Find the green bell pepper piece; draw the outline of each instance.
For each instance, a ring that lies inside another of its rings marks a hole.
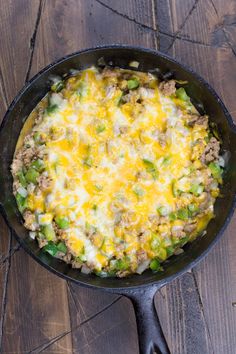
[[[176,184],[176,180],[173,180],[172,185],[172,192],[174,196],[175,197],[179,196],[181,193],[181,191],[177,188]]]
[[[195,204],[189,204],[188,207],[189,212],[190,216],[192,216],[198,212],[199,211],[199,207]]]
[[[90,168],[91,166],[92,168],[93,162],[91,158],[92,157],[86,157],[83,162],[83,164]]]
[[[156,167],[154,163],[151,161],[147,159],[143,159],[143,163],[145,164],[146,170],[147,172],[151,174],[154,180],[156,180],[157,179],[159,175]]]
[[[166,248],[167,253],[167,257],[171,256],[174,252],[174,247],[172,246],[170,246]]]
[[[55,256],[57,254],[58,250],[57,246],[52,242],[48,242],[48,244],[43,247],[43,250],[47,252],[52,256]]]
[[[31,167],[38,171],[38,172],[42,172],[44,168],[44,161],[40,159],[38,159],[36,160],[31,163]]]
[[[171,221],[175,221],[177,217],[176,218],[176,213],[175,212],[171,212],[169,215],[170,222]]]
[[[56,247],[57,247],[58,251],[62,253],[66,254],[67,250],[67,248],[64,242],[59,242]]]
[[[162,206],[158,208],[157,209],[157,210],[161,216],[167,216],[168,214],[168,209],[167,211],[166,207]]]
[[[44,235],[47,240],[50,241],[54,240],[56,237],[56,235],[53,227],[52,224],[46,224],[48,225],[44,225],[41,227],[41,231]]]
[[[126,256],[121,259],[118,259],[115,263],[115,268],[118,270],[127,270],[129,268],[130,262],[129,258]]]
[[[37,183],[37,179],[39,176],[39,172],[34,169],[36,168],[30,167],[27,171],[25,175],[25,178],[27,182],[35,184]]]
[[[204,186],[200,184],[193,184],[190,189],[190,191],[189,189],[190,193],[194,194],[195,196],[199,196],[204,190]]]
[[[127,85],[129,90],[131,90],[135,89],[139,87],[139,80],[137,78],[133,78],[133,79],[128,80]]]
[[[160,264],[160,263],[156,258],[152,260],[149,267],[150,267],[151,270],[155,272],[159,271],[161,269]]]
[[[51,115],[51,114],[56,112],[58,109],[59,108],[57,104],[50,104],[49,102],[49,104],[45,110],[45,112],[46,114]]]
[[[27,205],[27,198],[22,197],[18,192],[16,195],[16,200],[18,208],[21,213],[26,209]]]
[[[27,185],[27,184],[24,173],[22,172],[24,171],[19,171],[17,174],[17,176],[21,185],[24,187],[28,186]]]
[[[136,186],[133,188],[133,191],[137,197],[142,197],[144,194],[144,192],[140,187]]]
[[[185,90],[183,87],[180,87],[180,88],[176,90],[176,97],[180,99],[181,100],[186,101],[190,101],[190,99]]]
[[[101,124],[97,126],[96,131],[98,134],[102,133],[104,130],[105,132],[106,126],[103,124]]]
[[[214,162],[211,162],[208,167],[209,167],[210,170],[212,175],[215,179],[219,181],[220,179],[221,181],[221,176],[223,171],[222,170],[218,164]]]
[[[52,85],[51,88],[52,91],[57,93],[61,91],[64,87],[64,82],[62,81],[58,81]]]
[[[187,220],[189,217],[189,213],[187,208],[181,208],[183,209],[179,209],[176,214],[178,219],[185,220]]]
[[[64,229],[68,228],[70,223],[69,222],[67,218],[61,217],[56,217],[55,220],[56,223],[60,229]]]

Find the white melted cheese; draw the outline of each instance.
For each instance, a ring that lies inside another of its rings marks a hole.
[[[132,212],[134,220],[129,221],[139,229],[145,228],[150,216],[156,213],[157,208],[164,206],[168,212],[175,209],[175,198],[172,192],[172,186],[173,180],[179,178],[186,173],[186,169],[189,165],[193,139],[191,130],[185,127],[182,110],[178,107],[172,98],[165,97],[159,92],[157,83],[152,90],[140,89],[140,94],[143,100],[141,111],[134,116],[131,111],[135,108],[129,103],[117,107],[117,99],[120,91],[113,85],[109,90],[94,67],[84,71],[80,79],[72,78],[68,80],[70,88],[59,94],[53,94],[52,102],[60,107],[56,112],[46,115],[43,120],[36,128],[47,135],[46,147],[47,157],[47,171],[53,182],[53,187],[43,196],[46,201],[47,212],[68,218],[70,226],[64,233],[64,239],[74,256],[83,254],[89,264],[93,264],[98,271],[106,264],[106,260],[116,254],[117,220],[120,216],[120,210]],[[132,256],[137,250],[137,243],[134,239],[128,243],[127,250]],[[86,236],[86,224],[95,229],[94,233],[90,239]],[[82,80],[84,87],[82,92],[77,93],[79,80]],[[42,216],[39,221],[43,224],[49,221]],[[165,141],[163,145],[160,141],[164,134]],[[158,177],[154,176],[157,171]],[[122,132],[124,126],[126,130]]]

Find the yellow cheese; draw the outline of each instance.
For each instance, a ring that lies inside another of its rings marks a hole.
[[[186,127],[185,122],[186,104],[179,99],[165,96],[159,91],[157,80],[153,78],[148,89],[144,86],[137,89],[139,100],[132,98],[126,102],[121,87],[127,80],[119,82],[119,72],[109,77],[104,77],[93,66],[68,79],[62,92],[53,96],[58,102],[58,108],[52,112],[45,111],[43,118],[33,129],[39,131],[46,141],[45,146],[45,176],[53,181],[47,189],[28,195],[27,201],[29,210],[45,213],[40,216],[40,224],[52,223],[54,216],[62,216],[69,220],[69,226],[61,235],[67,246],[74,256],[82,256],[98,270],[106,266],[112,257],[120,258],[129,256],[133,263],[132,267],[137,266],[136,250],[145,250],[149,258],[157,257],[164,261],[168,255],[162,243],[158,251],[153,250],[150,246],[153,231],[158,232],[160,238],[170,237],[164,242],[170,243],[171,227],[182,228],[184,220],[175,220],[159,225],[158,229],[152,218],[159,213],[160,207],[170,213],[193,202],[199,205],[202,201],[201,197],[193,196],[191,200],[183,193],[189,193],[193,181],[187,178],[189,167],[200,169],[202,165],[199,159],[206,145],[207,129],[199,126]],[[212,214],[198,220],[198,231],[204,229]],[[147,74],[134,72],[135,77],[146,82]],[[173,193],[173,183],[183,196]],[[217,198],[218,188],[211,194]],[[27,124],[32,129],[32,120]]]

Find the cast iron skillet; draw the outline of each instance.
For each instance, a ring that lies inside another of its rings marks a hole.
[[[0,202],[3,215],[8,225],[15,233],[17,239],[24,248],[32,257],[49,270],[66,279],[71,280],[79,285],[125,295],[132,300],[136,313],[139,337],[140,353],[145,354],[150,354],[154,352],[164,354],[170,353],[155,312],[153,301],[155,292],[167,283],[192,267],[206,255],[221,236],[232,216],[236,200],[235,196],[236,188],[236,129],[230,116],[225,107],[213,89],[201,78],[192,71],[174,60],[158,52],[137,47],[123,46],[107,46],[82,51],[69,55],[50,65],[37,74],[20,92],[10,106],[3,120],[0,130],[0,144],[1,148],[0,165]],[[101,56],[108,63],[121,67],[127,67],[129,62],[133,60],[140,62],[139,70],[148,71],[155,71],[160,76],[169,78],[171,72],[174,78],[188,81],[186,88],[187,92],[202,113],[206,112],[217,125],[223,138],[222,150],[227,152],[228,160],[221,193],[222,197],[217,199],[215,207],[215,219],[209,223],[206,235],[197,239],[193,243],[186,245],[184,254],[172,257],[164,266],[164,271],[155,275],[150,271],[146,271],[141,275],[133,275],[123,279],[109,278],[100,278],[94,275],[85,275],[40,250],[36,242],[30,239],[27,231],[22,224],[22,218],[18,210],[12,191],[12,177],[10,171],[10,166],[18,137],[25,119],[50,88],[49,75],[61,75],[68,73],[70,69],[82,69],[96,64]]]

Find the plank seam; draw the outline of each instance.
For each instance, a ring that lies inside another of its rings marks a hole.
[[[75,297],[74,291],[73,290],[71,286],[71,283],[67,281],[67,288],[70,294],[77,312],[79,313],[79,309],[76,302]],[[84,316],[85,314],[83,310],[83,308],[80,304],[80,303],[79,301],[80,308],[83,314]],[[70,324],[72,328],[72,319],[70,315]],[[72,337],[72,349],[73,347],[73,335]],[[70,307],[68,303],[69,309]],[[86,336],[86,340],[87,342],[87,338]]]
[[[218,18],[219,18],[218,10],[217,9],[215,5],[213,0],[209,0]]]
[[[154,31],[155,29],[154,38],[154,44],[156,49],[159,50],[160,48],[160,44],[159,27],[157,17],[157,5],[156,0],[152,0],[152,9],[153,17]]]
[[[225,39],[228,45],[231,49],[232,52],[235,57],[236,57],[236,50],[231,42],[228,37],[228,35],[224,27],[222,28],[225,38]]]
[[[101,0],[95,0],[97,3],[109,10],[118,16],[119,16],[129,21],[134,23],[139,26],[145,31],[154,33],[157,36],[161,34],[162,35],[166,36],[175,40],[177,39],[194,44],[212,48],[216,47],[215,46],[199,41],[183,36],[181,36],[177,33],[173,34],[158,29],[158,30],[150,26],[144,24],[138,21],[134,18],[129,16],[114,9],[108,5],[103,3]],[[219,47],[217,46],[217,48],[221,48]],[[224,48],[228,48],[226,47],[224,46]],[[197,0],[198,3],[199,0]]]
[[[211,346],[212,352],[214,354],[214,348],[213,343],[210,332],[207,320],[205,315],[203,302],[201,296],[198,285],[194,269],[193,268],[191,273],[193,278],[193,279],[196,291],[198,297],[199,305],[200,306],[203,317],[207,332],[209,338],[209,342]]]
[[[5,87],[3,78],[1,70],[0,71],[0,86],[3,100],[6,110],[9,104],[7,99],[7,95]]]
[[[1,258],[0,261],[0,267],[2,267],[10,257],[12,257],[16,252],[20,250],[21,246],[22,245],[18,244],[17,245],[10,249],[8,255],[5,255],[7,256]]]
[[[214,48],[214,46],[210,45],[210,44],[199,41],[183,36],[173,34],[167,33],[169,32],[160,31],[160,35],[161,34],[170,38],[173,38],[175,42],[176,38],[177,39],[194,44],[201,45],[201,46]],[[217,48],[219,48],[218,46]],[[169,50],[168,48],[167,50]]]
[[[181,32],[188,20],[194,11],[196,9],[199,2],[199,0],[195,0],[195,1],[193,5],[183,21],[181,25],[174,35],[173,41],[171,42],[166,51],[167,52],[172,48],[174,44],[176,39],[177,39],[177,37]]]
[[[48,348],[53,344],[54,344],[61,339],[67,335],[71,333],[84,325],[98,316],[105,311],[111,307],[123,297],[121,296],[119,296],[109,304],[99,311],[94,314],[83,321],[78,325],[69,330],[64,332],[61,334],[54,337],[47,342],[33,349],[29,352],[26,354],[38,354],[42,352],[44,350]]]
[[[36,20],[34,28],[33,33],[30,39],[30,56],[28,65],[26,73],[25,82],[26,82],[29,80],[30,72],[31,71],[33,58],[35,46],[38,29],[42,12],[43,4],[44,4],[44,0],[39,0],[39,5],[37,13]]]
[[[102,6],[109,10],[115,14],[120,16],[127,20],[132,22],[142,27],[143,29],[155,31],[156,33],[156,30],[152,27],[144,24],[138,21],[133,17],[128,16],[128,15],[121,12],[104,3],[100,0],[95,0],[95,2],[96,2]]]
[[[228,35],[225,29],[223,23],[222,26],[220,26],[222,29],[226,42],[230,48],[234,56],[236,56],[236,50],[228,37]],[[217,15],[219,21],[220,21],[220,17],[216,6],[213,0],[209,0],[216,14],[216,17]]]
[[[9,256],[7,263],[5,274],[5,277],[3,283],[3,292],[1,308],[0,330],[0,353],[3,353],[2,348],[2,342],[4,330],[4,322],[6,314],[7,298],[7,291],[9,279],[9,275],[11,264],[11,259]],[[8,253],[9,254],[11,249],[12,239],[12,234],[13,233],[9,232],[9,236]]]

